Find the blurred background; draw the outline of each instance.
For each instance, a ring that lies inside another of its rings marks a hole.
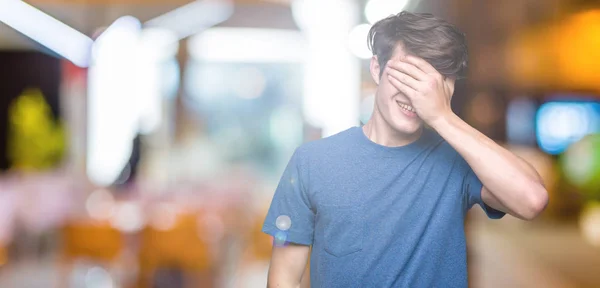
[[[460,26],[469,41],[470,69],[468,78],[458,83],[452,109],[473,126],[532,163],[543,177],[550,194],[550,205],[541,217],[529,223],[508,216],[499,221],[487,221],[478,207],[472,210],[467,221],[470,287],[600,287],[600,31],[600,1],[594,0],[368,0],[29,0],[0,0],[0,287],[265,287],[272,238],[259,232],[280,176],[295,148],[302,143],[331,135],[369,120],[376,88],[368,72],[367,31],[375,21],[403,10],[432,13]]]

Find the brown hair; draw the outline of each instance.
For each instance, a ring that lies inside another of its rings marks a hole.
[[[397,45],[401,44],[407,53],[423,58],[439,71],[443,76],[453,76],[457,78],[465,77],[468,60],[468,55],[465,35],[453,25],[430,14],[420,13],[412,13],[403,11],[396,15],[392,15],[375,23],[370,30],[368,36],[368,44],[373,54],[377,56],[380,67],[382,73],[386,64],[390,59]]]

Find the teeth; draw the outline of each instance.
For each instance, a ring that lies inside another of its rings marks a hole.
[[[397,103],[398,105],[405,110],[413,112],[415,112],[414,108],[411,106],[409,106],[405,104],[398,102]]]

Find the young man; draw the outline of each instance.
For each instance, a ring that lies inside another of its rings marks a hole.
[[[464,35],[452,25],[431,15],[403,12],[375,23],[369,34],[369,43],[374,54],[369,71],[378,86],[373,116],[364,126],[351,128],[333,136],[304,144],[295,151],[280,181],[262,230],[275,237],[268,282],[268,287],[298,287],[310,254],[310,275],[312,287],[467,287],[466,247],[464,229],[464,220],[467,210],[478,203],[491,219],[501,218],[506,213],[527,220],[535,218],[547,205],[547,193],[539,175],[529,164],[497,144],[461,120],[451,111],[450,104],[456,79],[464,74],[467,64],[467,53]]]

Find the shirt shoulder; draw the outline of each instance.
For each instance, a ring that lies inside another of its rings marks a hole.
[[[451,158],[456,158],[460,156],[456,150],[442,137],[433,129],[428,129],[429,139],[430,146],[432,147],[431,152],[436,154],[441,155],[447,156]]]
[[[343,166],[344,160],[348,155],[352,155],[351,150],[353,133],[357,131],[351,131],[357,128],[351,128],[333,135],[319,139],[306,142],[297,148],[294,156],[297,167],[300,172],[307,190],[312,191],[312,180],[318,180],[319,175],[332,170],[336,167]]]
[[[353,134],[358,127],[353,127],[337,133],[333,135],[315,140],[309,141],[304,143],[298,147],[296,152],[299,157],[304,158],[317,157],[324,156],[329,154],[333,151],[343,149],[348,146],[348,144],[352,142]]]

